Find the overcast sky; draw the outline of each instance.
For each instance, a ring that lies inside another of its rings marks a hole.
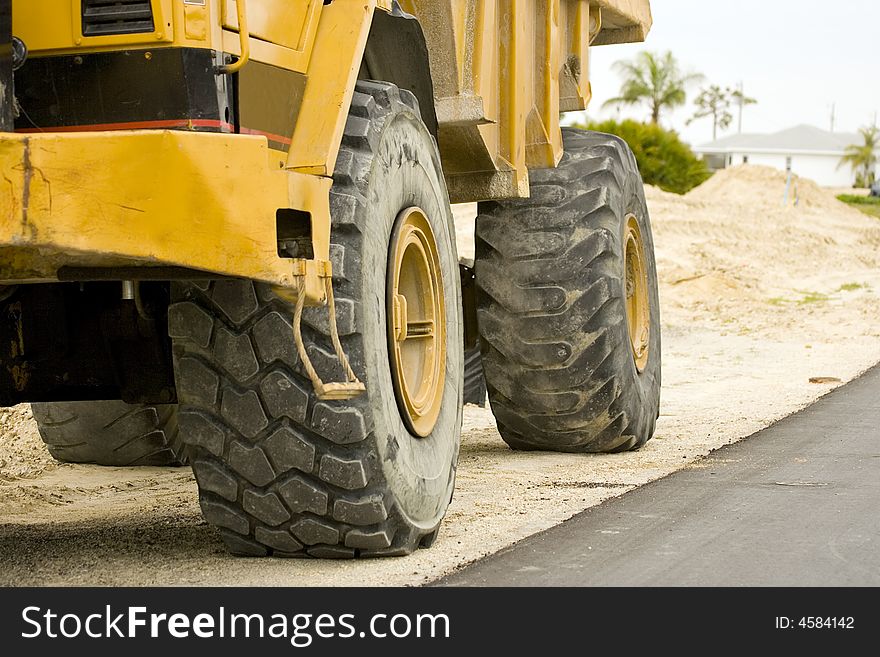
[[[615,60],[631,58],[641,50],[672,51],[684,69],[704,74],[710,83],[731,87],[742,81],[746,93],[760,102],[745,109],[743,132],[772,132],[805,123],[829,130],[832,104],[836,104],[836,132],[851,132],[871,122],[880,108],[880,0],[766,0],[651,0],[655,24],[645,44],[603,46],[592,49],[591,75],[594,97],[588,115],[595,118],[617,117],[616,110],[601,110],[602,103],[619,92],[620,78],[610,69]],[[699,88],[693,88],[688,95],[688,106],[660,120],[667,126],[678,130],[692,145],[711,141],[711,119],[702,119],[686,127],[685,122],[695,112],[691,103]],[[622,109],[619,115],[644,120],[650,116],[647,108]],[[730,129],[718,136],[736,133],[736,119]]]

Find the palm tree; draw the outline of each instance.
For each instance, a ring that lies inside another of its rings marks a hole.
[[[620,95],[607,101],[604,106],[634,105],[647,104],[651,107],[651,122],[655,124],[659,123],[661,113],[665,110],[683,106],[686,101],[686,90],[689,85],[703,80],[703,76],[699,74],[682,72],[675,57],[668,51],[662,54],[643,51],[638,54],[634,61],[619,61],[614,64],[614,69],[623,79]]]
[[[874,180],[874,173],[878,160],[878,150],[880,150],[880,128],[876,125],[862,127],[859,132],[863,139],[863,144],[853,144],[847,147],[839,165],[848,164],[857,175],[857,185],[870,186]]]

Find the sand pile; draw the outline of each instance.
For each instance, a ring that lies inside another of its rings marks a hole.
[[[650,188],[647,193],[655,237],[664,313],[670,320],[679,311],[742,330],[788,330],[811,315],[833,312],[835,306],[855,295],[871,290],[880,282],[880,223],[840,203],[833,194],[804,179],[797,179],[798,205],[783,206],[786,174],[769,168],[745,165],[722,171],[683,198]]]
[[[20,405],[12,408],[0,408],[0,482],[35,477],[58,466],[57,462],[51,457],[40,439],[29,405]]]
[[[772,206],[776,205],[782,207],[786,198],[786,188],[789,176],[784,172],[770,167],[750,165],[740,165],[719,171],[703,184],[689,193],[689,198],[698,201],[735,204]],[[841,204],[835,197],[811,180],[792,175],[788,191],[788,204],[799,207],[838,210]]]

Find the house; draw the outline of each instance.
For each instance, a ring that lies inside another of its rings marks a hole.
[[[847,145],[863,143],[862,137],[854,133],[833,133],[808,125],[800,125],[774,134],[739,134],[723,138],[694,148],[696,153],[701,155],[712,170],[745,163],[772,167],[785,171],[790,168],[796,175],[810,179],[823,186],[834,187],[851,187],[855,182],[855,174],[849,165],[839,165]]]

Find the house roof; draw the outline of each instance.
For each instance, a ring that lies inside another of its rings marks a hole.
[[[854,133],[834,133],[808,125],[801,125],[771,134],[739,134],[723,138],[695,147],[694,150],[699,153],[737,153],[744,152],[789,153],[842,154],[847,146],[861,142],[861,137]]]

